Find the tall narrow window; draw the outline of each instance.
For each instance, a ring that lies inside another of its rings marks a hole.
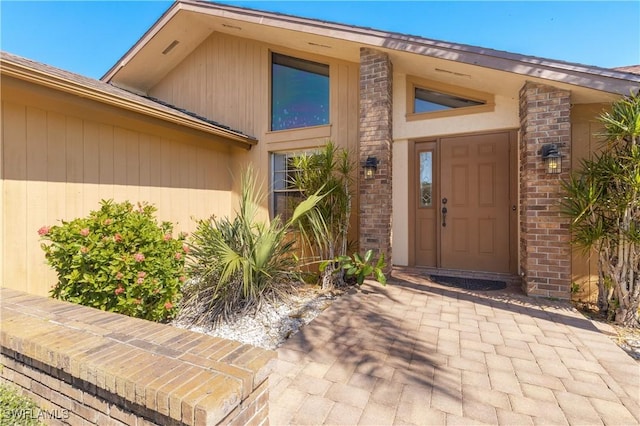
[[[293,164],[293,158],[295,158],[296,153],[274,153],[272,156],[272,189],[271,212],[273,217],[280,215],[284,221],[291,217],[293,211],[299,202],[302,201],[302,193],[291,185],[291,179],[295,171]]]
[[[419,153],[419,166],[420,180],[419,207],[431,207],[433,202],[433,155],[432,151],[424,151]]]
[[[329,120],[329,69],[328,65],[274,53],[272,53],[271,110],[271,130],[275,131],[328,124]]]

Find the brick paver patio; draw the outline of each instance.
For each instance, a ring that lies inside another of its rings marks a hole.
[[[406,424],[410,425],[491,424],[518,425],[548,424],[561,425],[635,425],[640,423],[640,365],[612,342],[612,329],[584,318],[567,303],[530,298],[511,292],[469,292],[432,284],[416,271],[399,270],[388,287],[366,284],[360,292],[343,297],[279,349],[270,380],[270,425],[308,424],[355,425]]]

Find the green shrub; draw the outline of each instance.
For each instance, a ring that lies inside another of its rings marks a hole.
[[[320,264],[320,270],[325,271],[330,263],[337,264],[336,271],[342,270],[347,278],[355,279],[356,283],[360,286],[364,281],[364,279],[371,276],[382,285],[386,285],[387,279],[383,271],[386,266],[384,259],[384,254],[381,254],[377,262],[373,263],[373,250],[368,250],[363,257],[355,252],[352,257],[348,256],[339,256],[331,261],[325,261]]]
[[[5,384],[0,384],[0,426],[12,426],[16,425],[29,426],[37,426],[44,425],[38,419],[40,410],[36,403],[27,397],[19,394],[16,388]]]
[[[243,176],[239,210],[234,219],[222,218],[213,218],[198,221],[197,228],[192,235],[191,249],[187,269],[194,282],[184,288],[185,296],[182,306],[181,317],[196,322],[229,320],[239,314],[245,314],[255,310],[265,301],[285,296],[299,278],[296,272],[297,263],[293,254],[295,240],[287,235],[288,229],[313,208],[322,197],[314,193],[297,206],[290,221],[283,224],[278,216],[267,223],[256,219],[261,207],[261,189],[257,186],[252,170],[248,169]]]
[[[167,222],[158,224],[154,216],[156,208],[147,204],[138,204],[137,208],[128,202],[118,204],[111,201],[102,201],[100,210],[92,211],[87,218],[79,218],[69,222],[62,221],[60,226],[42,227],[38,232],[45,242],[41,245],[47,261],[57,272],[59,282],[51,289],[51,295],[56,298],[100,309],[155,321],[166,321],[175,315],[180,297],[181,283],[185,280],[184,273],[185,256],[188,252],[188,246],[184,243],[185,235],[174,237],[172,224]]]

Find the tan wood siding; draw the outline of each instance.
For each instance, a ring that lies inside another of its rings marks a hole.
[[[572,169],[580,168],[581,160],[592,158],[593,154],[601,148],[601,139],[596,135],[602,131],[602,126],[596,119],[607,106],[606,104],[587,104],[583,105],[573,105],[571,113],[572,139],[572,150],[571,154],[572,162]],[[591,255],[587,255],[579,248],[574,247],[572,253],[572,282],[578,285],[578,292],[572,295],[573,300],[597,302],[598,275],[597,266],[597,253],[593,252]]]
[[[117,201],[150,202],[158,208],[158,219],[176,223],[176,231],[193,231],[195,223],[192,218],[205,218],[213,214],[218,216],[230,214],[231,184],[228,165],[232,156],[230,148],[211,141],[132,119],[130,115],[123,117],[97,109],[83,108],[74,111],[73,102],[63,96],[58,98],[47,91],[25,91],[9,84],[2,92],[2,129],[1,133],[2,171],[2,203],[0,238],[2,257],[0,285],[46,296],[50,286],[56,282],[55,272],[46,265],[37,232],[41,226],[58,224],[62,221],[81,217],[98,208],[100,199],[113,199]]]
[[[237,37],[215,33],[197,48],[159,83],[149,91],[150,95],[186,109],[194,111],[204,116],[256,137],[260,140],[269,139],[269,89],[270,64],[269,51],[274,50],[281,53],[330,65],[331,126],[330,137],[340,144],[357,146],[358,64],[338,60],[322,56],[312,55]],[[273,132],[286,135],[277,141],[298,141],[306,138],[293,131],[288,139],[287,132]]]
[[[266,69],[261,71],[262,61],[261,54],[263,46],[252,41],[229,36],[213,35],[204,42],[179,65],[175,68],[157,85],[150,91],[150,95],[191,111],[197,112],[208,118],[255,136],[263,131],[264,120],[255,120],[261,113],[267,113],[260,103],[260,93],[267,89]]]
[[[227,165],[237,179],[246,163],[252,162],[265,186],[269,179],[269,152],[290,151],[321,146],[329,139],[353,152],[353,159],[357,158],[358,138],[358,115],[359,65],[322,56],[312,55],[233,36],[215,33],[197,48],[150,91],[149,95],[194,112],[256,137],[260,142],[249,151],[235,151],[233,162]],[[324,63],[330,65],[330,125],[276,132],[270,132],[270,50],[292,56]],[[354,200],[351,226],[353,240],[357,242],[357,196]],[[268,210],[265,200],[264,215]],[[358,167],[354,171],[354,183]]]

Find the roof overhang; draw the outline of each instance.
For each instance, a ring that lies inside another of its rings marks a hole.
[[[214,125],[161,105],[135,95],[121,96],[113,92],[121,89],[113,88],[109,90],[102,90],[98,87],[106,83],[95,80],[96,85],[83,84],[83,82],[68,78],[30,66],[19,60],[15,60],[9,55],[3,53],[0,59],[0,71],[1,75],[10,77],[44,87],[71,94],[82,98],[87,99],[139,114],[194,131],[204,137],[209,137],[213,136],[217,139],[236,146],[248,149],[257,143],[256,139],[228,129]]]
[[[194,0],[180,0],[173,4],[165,13],[129,51],[101,78],[122,87],[134,89],[146,93],[208,37],[214,32],[220,32],[355,62],[359,62],[360,47],[370,47],[386,51],[393,57],[406,61],[407,54],[430,58],[442,64],[464,65],[520,75],[528,79],[542,80],[591,89],[617,95],[627,95],[640,87],[640,76],[615,70],[570,63],[459,44],[448,43],[419,37],[309,19],[280,14]]]

